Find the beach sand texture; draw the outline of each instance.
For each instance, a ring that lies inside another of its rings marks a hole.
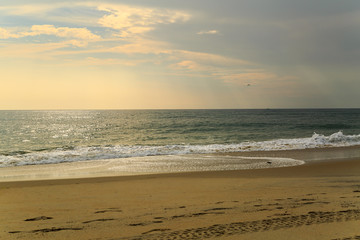
[[[325,161],[285,168],[235,171],[203,172],[78,179],[16,182],[0,183],[0,239],[105,239],[226,239],[322,239],[326,240],[341,239],[360,239],[360,159],[346,159],[348,160]]]

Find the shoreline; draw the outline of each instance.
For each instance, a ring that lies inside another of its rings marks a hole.
[[[156,173],[132,175],[106,176],[83,177],[73,178],[28,180],[20,181],[6,181],[0,182],[0,187],[23,187],[55,185],[80,184],[95,183],[118,182],[135,181],[139,180],[158,179],[181,178],[238,178],[253,179],[276,178],[306,178],[337,177],[345,177],[360,176],[359,168],[360,170],[360,157],[356,158],[346,159],[317,160],[319,161],[308,162],[302,165],[287,167],[256,169],[229,170],[217,171],[201,171],[185,172],[163,173]]]
[[[322,162],[347,161],[345,160],[360,158],[360,146],[352,146],[348,147],[336,147],[293,150],[269,151],[241,152],[217,153],[205,155],[219,159],[227,157],[242,158],[240,157],[265,158],[278,158],[291,159],[297,161],[303,161],[303,164],[292,166],[283,166],[279,167],[267,164],[262,167],[250,169],[203,170],[163,172],[135,172],[113,171],[109,169],[117,167],[117,159],[110,159],[86,161],[53,164],[33,165],[0,168],[0,183],[11,182],[42,181],[82,179],[97,178],[114,178],[121,177],[152,176],[169,175],[174,174],[178,176],[182,174],[203,174],[211,175],[211,172],[233,172],[240,171],[243,176],[256,174],[257,171],[264,176],[271,175],[271,172],[267,173],[268,170],[282,168],[278,172],[291,171],[291,168],[312,164],[317,164]],[[185,155],[190,162],[192,157],[203,156],[200,154],[198,155]],[[154,156],[153,159],[155,160],[165,156]],[[248,173],[243,173],[243,171],[251,171]],[[268,160],[260,160],[265,163]],[[139,159],[146,158],[141,156]],[[250,161],[256,161],[255,158]]]

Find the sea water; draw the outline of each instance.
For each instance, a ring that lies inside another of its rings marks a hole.
[[[219,170],[269,167],[269,160],[272,167],[297,165],[304,163],[293,159],[259,158],[255,159],[225,155],[231,152],[241,152],[335,147],[360,145],[360,109],[264,109],[260,110],[100,110],[44,111],[0,111],[0,168],[9,167],[65,163],[92,162],[91,164],[110,164],[108,169],[121,171],[148,172],[161,172],[201,170]],[[214,157],[213,153],[223,153],[223,157]]]

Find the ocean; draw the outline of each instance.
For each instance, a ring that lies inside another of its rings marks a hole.
[[[153,171],[153,169],[168,171],[172,169],[183,170],[208,170],[237,169],[236,165],[241,161],[243,169],[245,164],[256,163],[255,159],[228,157],[226,153],[239,152],[317,148],[323,148],[360,145],[360,109],[276,109],[232,110],[98,110],[44,111],[0,111],[0,167],[12,167],[28,165],[38,165],[88,161],[99,162],[106,160],[117,161],[117,168],[127,172],[126,166],[132,165],[132,171]],[[285,159],[271,159],[274,167],[278,161],[279,166],[296,165],[301,163]],[[268,158],[261,159],[257,158],[258,167],[266,166]],[[215,159],[210,156],[215,153],[222,153],[224,157]]]

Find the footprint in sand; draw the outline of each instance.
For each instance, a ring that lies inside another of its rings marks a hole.
[[[170,231],[163,232],[155,230],[143,233],[141,236],[135,236],[131,238],[126,238],[134,240],[137,239],[157,240],[182,239],[204,239],[225,236],[230,236],[262,231],[285,229],[303,226],[335,222],[353,221],[360,220],[360,210],[356,209],[351,210],[332,212],[308,212],[308,214],[287,216],[261,220],[256,221],[238,222],[227,224],[218,224],[207,227],[198,228],[194,228],[170,232]],[[340,239],[341,240],[350,239],[348,240],[359,239],[358,236],[353,236],[355,237]],[[125,239],[124,237],[116,240]]]

